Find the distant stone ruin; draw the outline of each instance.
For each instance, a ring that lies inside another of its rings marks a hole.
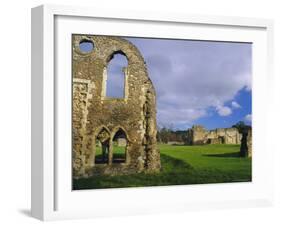
[[[214,144],[240,144],[242,137],[237,128],[218,128],[214,130],[206,130],[203,126],[199,125],[194,125],[192,128],[187,130],[187,138],[186,143],[190,145]]]
[[[73,174],[74,178],[87,177],[97,174],[107,174],[111,175],[136,173],[141,172],[158,172],[160,169],[160,154],[156,147],[157,143],[156,138],[157,131],[156,120],[156,103],[155,90],[148,74],[144,60],[137,48],[127,40],[118,37],[73,35],[73,58],[72,60],[73,66]],[[124,96],[121,98],[116,98],[108,97],[106,93],[108,74],[108,66],[116,54],[120,54],[126,57],[128,64],[122,71],[124,78]],[[125,146],[125,151],[124,155],[117,154],[113,143],[116,141],[121,146]],[[89,43],[93,46],[93,50],[84,52],[80,48],[80,44],[83,42]]]
[[[127,142],[126,138],[118,138],[117,141],[117,146],[122,147],[126,147],[127,143]]]

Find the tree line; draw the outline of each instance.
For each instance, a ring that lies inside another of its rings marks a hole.
[[[160,143],[177,142],[181,143],[185,143],[187,140],[187,130],[173,130],[172,126],[170,127],[166,127],[158,128],[157,133],[157,142]],[[252,126],[247,125],[242,121],[240,121],[238,122],[231,127],[236,128],[237,128],[239,132],[240,133],[242,134],[248,131],[251,127]]]
[[[157,142],[162,143],[174,142],[178,142],[182,143],[186,142],[187,136],[187,131],[185,130],[177,130],[175,131],[170,128],[162,127],[164,128],[159,129],[157,133]]]

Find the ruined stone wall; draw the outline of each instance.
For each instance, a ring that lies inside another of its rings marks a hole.
[[[248,153],[248,157],[252,157],[252,130],[251,128],[248,132],[247,139],[247,143]]]
[[[251,128],[247,128],[242,131],[242,137],[240,149],[240,156],[243,157],[252,157],[252,130]]]
[[[206,136],[207,140],[209,139],[210,142],[212,142],[212,139],[218,139],[219,144],[220,143],[229,144],[240,144],[241,142],[241,136],[236,128],[219,128],[214,130],[208,131],[208,132]]]
[[[207,132],[205,128],[204,127],[199,125],[196,125],[192,127],[193,134],[192,143],[194,145],[204,144],[206,139]]]
[[[240,144],[241,142],[241,135],[236,128],[220,128],[213,130],[208,131],[202,126],[198,125],[194,125],[192,128],[187,131],[187,143],[192,145],[205,144]]]
[[[117,174],[141,172],[141,171],[154,172],[160,170],[160,154],[156,147],[156,97],[154,88],[151,81],[148,76],[146,66],[142,57],[137,48],[128,41],[124,39],[116,37],[73,35],[73,171],[74,177],[85,177],[90,176],[96,173],[103,174]],[[126,56],[129,65],[123,69],[125,76],[125,93],[124,98],[112,98],[106,97],[105,92],[107,65],[115,53],[120,53]],[[126,162],[119,164],[112,163],[113,150],[112,145],[114,135],[120,128],[125,132],[127,140],[126,155]],[[108,163],[104,164],[95,164],[95,155],[97,143],[97,137],[102,130],[109,134],[109,154]],[[94,43],[94,50],[88,53],[82,52],[79,48],[79,43],[84,40]]]
[[[120,147],[126,147],[127,143],[126,139],[124,138],[118,138],[117,141],[117,145]]]

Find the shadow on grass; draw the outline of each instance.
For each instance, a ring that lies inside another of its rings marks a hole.
[[[205,154],[202,156],[213,157],[218,157],[229,158],[227,157],[232,158],[241,158],[240,153],[241,152],[231,152],[233,153],[229,153],[215,154]]]
[[[193,145],[185,144],[171,144],[171,146],[191,146]]]
[[[134,187],[147,186],[171,185],[172,184],[183,184],[184,176],[190,171],[192,167],[187,163],[181,160],[173,158],[167,155],[161,154],[161,165],[162,165],[160,173],[142,173],[126,175],[117,175],[113,176],[107,175],[100,175],[89,178],[73,179],[73,190],[87,189],[110,188]]]
[[[164,154],[161,154],[161,171],[158,173],[142,173],[127,175],[118,175],[114,176],[104,175],[100,175],[89,178],[73,179],[73,190],[90,189],[120,188],[131,187],[159,186],[177,185],[198,184],[215,183],[219,183],[232,182],[237,181],[237,177],[241,181],[250,181],[251,179],[249,175],[242,176],[232,171],[223,171],[213,168],[194,168],[189,164],[183,160],[174,158]],[[229,154],[222,154],[218,157],[233,157],[233,156],[237,157],[238,153],[233,153]],[[214,155],[210,155],[211,157],[215,157]]]
[[[113,159],[113,163],[124,163],[125,161],[125,154],[115,153],[114,152]],[[99,156],[98,154],[95,158],[95,163],[98,164],[106,164],[108,162],[108,158],[104,158],[104,160],[101,154]]]

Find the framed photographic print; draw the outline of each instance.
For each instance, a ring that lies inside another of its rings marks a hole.
[[[265,136],[267,129],[266,122],[270,105],[270,91],[272,83],[272,21],[261,19],[150,13],[146,12],[122,12],[74,7],[46,5],[32,9],[32,216],[45,220],[181,211],[191,209],[219,208],[270,205],[272,201],[272,151]]]

